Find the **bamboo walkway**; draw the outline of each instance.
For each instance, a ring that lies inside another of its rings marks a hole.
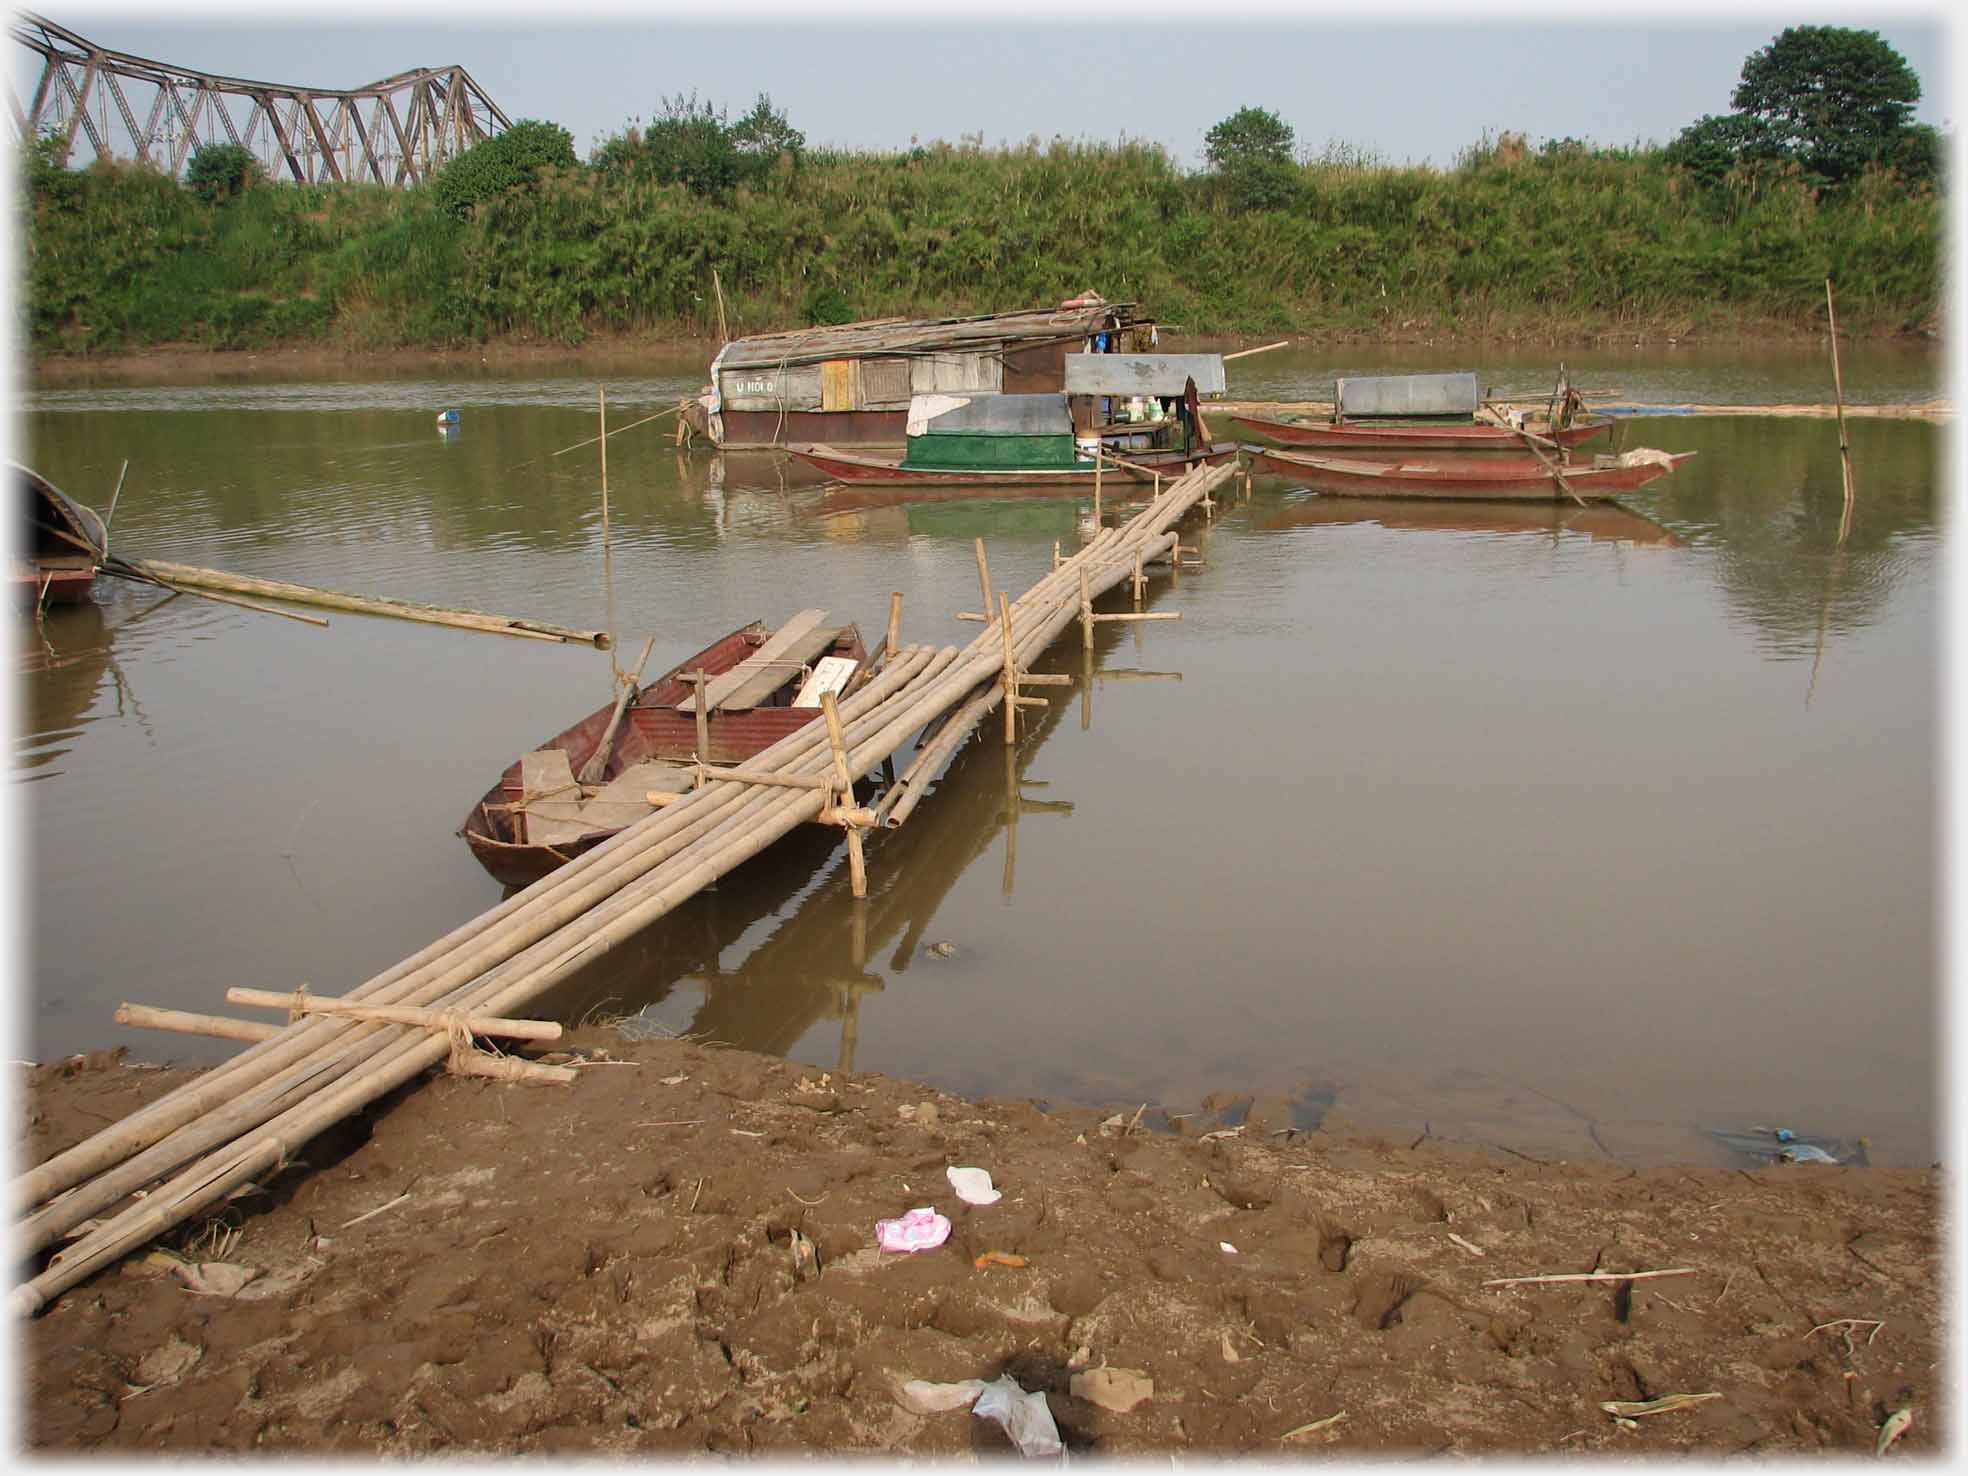
[[[1146,565],[1162,560],[1179,569],[1178,524],[1237,472],[1225,466],[1194,469],[1162,488],[1147,507],[1117,527],[1106,527],[1018,599],[993,594],[979,543],[985,629],[964,648],[896,644],[893,616],[884,660],[869,683],[748,763],[741,777],[715,777],[609,840],[314,1013],[305,997],[282,996],[295,1018],[235,1057],[16,1179],[19,1251],[26,1257],[70,1239],[10,1300],[16,1314],[36,1314],[61,1292],[281,1166],[311,1137],[437,1066],[501,1075],[521,1066],[474,1049],[471,1030],[523,1009],[600,953],[623,942],[801,824],[818,820],[844,828],[857,895],[863,880],[862,831],[902,824],[948,756],[1008,697],[1007,737],[1019,706],[1046,701],[1021,690],[1047,681],[1026,669],[1077,618],[1090,645],[1095,622],[1173,616],[1093,610],[1095,598],[1128,582],[1140,599]],[[852,786],[913,740],[916,757],[874,807],[856,807]],[[350,1016],[349,1007],[389,1007],[372,1019]]]

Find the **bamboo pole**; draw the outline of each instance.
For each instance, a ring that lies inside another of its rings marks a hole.
[[[125,1002],[119,1005],[113,1017],[117,1023],[142,1028],[252,1042],[261,1041],[276,1033],[280,1027],[262,1022],[180,1011]]]
[[[120,560],[129,570],[169,587],[183,586],[186,590],[252,594],[310,605],[508,635],[591,645],[598,649],[608,650],[609,638],[607,632],[574,630],[547,623],[401,601],[350,594],[159,560]]]
[[[1282,340],[1267,345],[1237,351],[1222,356],[1223,362],[1229,362],[1236,359],[1260,353],[1268,352],[1288,345],[1290,340]]]
[[[1843,546],[1849,534],[1855,505],[1856,489],[1845,416],[1832,280],[1827,276],[1825,284],[1830,344],[1834,378],[1835,400],[1841,461],[1843,504],[1838,541],[1839,546]]]
[[[709,680],[707,672],[700,668],[694,675],[696,701],[694,713],[696,748],[696,757],[699,762],[708,762],[710,758],[708,692]]]
[[[890,597],[890,611],[883,649],[883,658],[885,662],[893,660],[898,647],[899,627],[903,603],[903,592],[894,590]]]
[[[1019,674],[1016,662],[1012,622],[1008,597],[1001,591],[998,595],[1003,653],[1004,729],[1004,742],[1009,747],[1016,743],[1016,719],[1019,702],[1018,685]]]
[[[323,1014],[446,1030],[455,1021],[475,1035],[544,1041],[560,1040],[564,1030],[558,1022],[478,1016],[459,1017],[450,1012],[402,1005],[379,1005],[332,996],[317,996],[304,991],[287,993],[234,986],[226,991],[227,1003],[288,1010],[298,1014]]]
[[[165,588],[173,594],[189,594],[194,597],[285,618],[323,628],[330,624],[327,619],[297,611],[285,610],[240,598],[232,595],[178,585],[139,570],[137,565],[119,557],[114,559],[105,558],[99,567],[103,573]]]
[[[618,696],[613,711],[595,750],[577,776],[578,782],[585,784],[598,783],[611,755],[615,739],[627,709],[637,691],[640,678],[652,651],[655,639],[653,635],[647,638],[633,672],[626,674],[617,669]]]

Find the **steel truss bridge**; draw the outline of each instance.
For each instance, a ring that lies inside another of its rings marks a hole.
[[[236,143],[252,152],[271,176],[312,183],[362,180],[399,186],[420,183],[469,146],[511,125],[505,115],[461,66],[415,69],[351,90],[317,89],[213,75],[103,48],[44,18],[20,11],[12,29],[17,42],[42,58],[39,80],[26,107],[9,78],[10,116],[18,138],[57,134],[70,161],[83,138],[99,160],[126,159],[179,177],[194,150],[208,144]]]

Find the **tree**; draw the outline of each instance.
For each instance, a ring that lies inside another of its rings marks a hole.
[[[1273,112],[1248,105],[1212,127],[1205,136],[1205,157],[1212,170],[1225,184],[1231,201],[1240,209],[1270,209],[1289,204],[1296,194],[1300,178],[1293,162],[1294,130]]]
[[[187,167],[186,184],[204,203],[212,204],[243,192],[259,172],[258,162],[249,150],[238,144],[204,144],[193,151]]]
[[[557,124],[536,120],[521,120],[498,134],[478,142],[448,163],[433,180],[434,197],[441,207],[463,218],[475,205],[506,190],[529,184],[542,167],[571,167],[577,164],[570,132]]]
[[[761,92],[751,112],[729,127],[728,135],[741,160],[741,171],[748,180],[756,183],[768,179],[783,159],[796,172],[804,159],[805,139],[803,132],[792,127],[786,116],[773,108],[769,94]]]
[[[1875,32],[1828,26],[1790,27],[1746,60],[1730,102],[1736,111],[1730,119],[1705,118],[1685,130],[1670,149],[1670,156],[1709,177],[1720,177],[1716,165],[1726,153],[1738,164],[1762,158],[1795,160],[1815,182],[1836,187],[1874,166],[1898,167],[1914,178],[1933,179],[1939,152],[1910,120],[1921,93],[1920,80],[1902,57]]]
[[[715,109],[708,100],[699,102],[694,91],[687,97],[680,94],[663,100],[663,114],[650,124],[643,137],[643,156],[639,165],[660,182],[682,184],[693,193],[711,197],[728,196],[740,175],[738,152],[722,110]]]

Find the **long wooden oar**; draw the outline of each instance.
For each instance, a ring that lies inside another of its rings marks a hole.
[[[1513,424],[1492,406],[1486,403],[1483,407],[1495,415],[1499,423],[1522,439],[1535,458],[1553,475],[1561,489],[1567,493],[1581,507],[1587,506],[1586,502],[1576,491],[1565,477],[1558,463],[1546,455],[1542,447],[1548,445],[1562,452],[1562,446],[1558,443],[1536,435],[1524,428]]]

